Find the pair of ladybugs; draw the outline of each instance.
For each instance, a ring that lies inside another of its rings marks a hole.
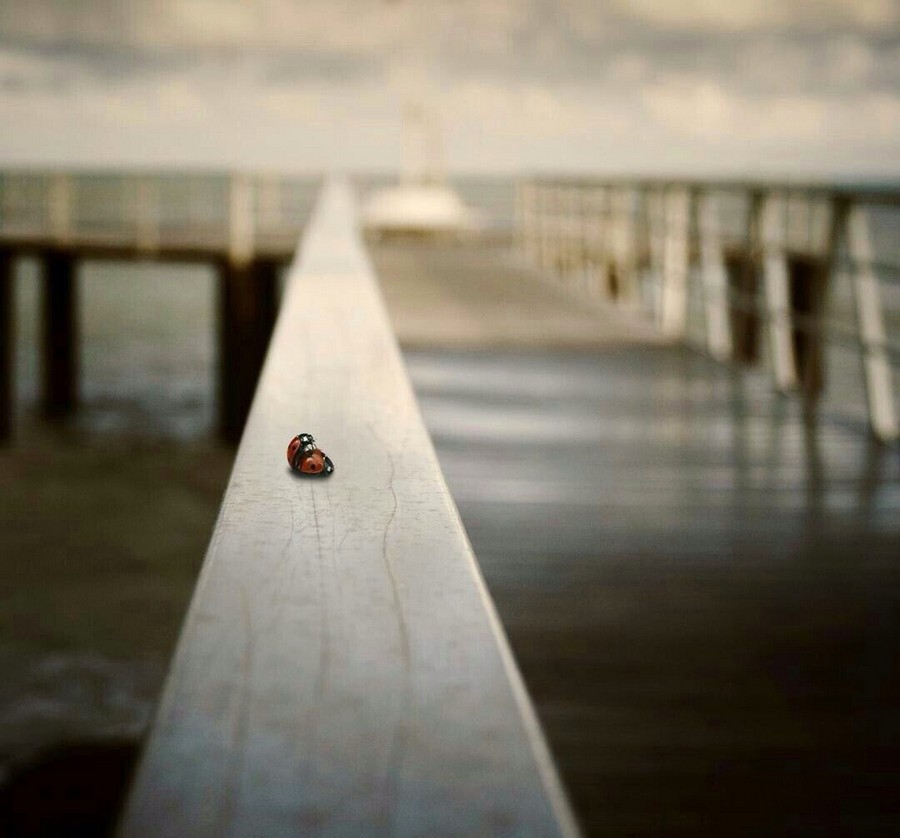
[[[331,459],[318,448],[312,435],[303,433],[294,437],[289,444],[287,451],[287,459],[292,469],[302,473],[316,475],[320,474],[329,475],[335,470]]]

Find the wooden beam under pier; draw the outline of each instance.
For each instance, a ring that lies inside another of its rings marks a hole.
[[[277,285],[278,263],[265,260],[255,260],[239,266],[228,259],[219,264],[219,315],[218,381],[219,427],[222,438],[235,445],[239,440],[248,414],[273,328],[277,311]]]
[[[756,363],[760,357],[761,316],[757,299],[759,284],[759,267],[756,260],[748,250],[729,249],[724,256],[728,281],[728,291],[730,326],[732,335],[732,359],[738,363],[751,364]]]
[[[206,264],[227,258],[227,243],[216,235],[188,230],[167,231],[164,239],[149,247],[143,239],[113,235],[81,233],[75,241],[59,242],[44,234],[11,233],[0,229],[0,246],[23,255],[35,255],[40,259],[49,249],[68,254],[77,260],[130,261],[135,260],[174,263],[195,263]],[[289,233],[261,238],[254,253],[256,259],[283,265],[288,264],[293,256],[298,231],[293,229]]]
[[[78,332],[76,262],[71,253],[58,250],[48,250],[42,259],[43,277],[42,323],[42,368],[43,378],[42,405],[47,417],[61,417],[71,412],[77,404],[79,355]]]
[[[812,401],[822,393],[825,384],[824,359],[823,322],[826,294],[826,286],[829,267],[822,258],[788,254],[788,272],[793,346],[798,384],[803,395]]]

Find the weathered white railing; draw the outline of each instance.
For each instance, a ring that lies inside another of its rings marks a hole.
[[[747,360],[756,354],[756,343],[766,339],[774,387],[783,392],[801,391],[812,406],[824,382],[824,345],[829,342],[849,343],[859,352],[866,389],[866,406],[872,431],[881,440],[896,440],[900,434],[895,382],[900,372],[900,246],[900,189],[867,190],[776,184],[629,181],[603,182],[538,180],[522,183],[518,193],[518,240],[525,257],[575,291],[616,300],[643,310],[673,341],[689,338],[690,294],[694,283],[702,301],[703,343],[712,356],[722,361]],[[829,309],[829,300],[847,284],[853,310],[851,324],[839,323]],[[893,253],[876,254],[871,238],[870,216],[877,213]],[[883,298],[893,300],[886,312]]]
[[[235,264],[247,264],[256,257],[289,254],[307,217],[313,180],[242,172],[228,174],[47,172],[27,171],[0,171],[0,242],[29,243],[101,250],[115,248],[150,256],[162,253],[225,252]]]
[[[42,407],[49,416],[64,416],[77,408],[79,387],[78,266],[86,259],[145,259],[210,262],[219,276],[217,380],[219,429],[226,441],[238,441],[274,321],[278,270],[292,258],[297,238],[309,215],[315,180],[266,175],[165,173],[149,174],[0,171],[0,445],[13,436],[14,390],[14,262],[22,256],[38,257],[41,267],[41,295]]]
[[[121,836],[442,835],[567,835],[576,830],[538,724],[426,433],[373,274],[355,227],[353,199],[347,186],[327,185],[290,275],[282,308],[202,573],[120,828]],[[330,478],[296,476],[289,471],[284,449],[298,432],[311,432],[337,465]]]

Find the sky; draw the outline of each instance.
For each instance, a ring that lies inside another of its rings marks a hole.
[[[415,0],[0,0],[0,165],[244,168],[302,172],[341,169],[395,170],[402,164],[402,113],[410,101],[425,102],[440,135],[445,166],[457,172],[566,172],[865,177],[900,177],[900,0]]]

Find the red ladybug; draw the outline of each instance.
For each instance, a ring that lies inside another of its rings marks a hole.
[[[312,435],[304,433],[294,437],[289,444],[287,451],[287,458],[290,465],[293,470],[308,474],[319,474],[330,475],[334,470],[334,466],[330,458],[318,448]]]

